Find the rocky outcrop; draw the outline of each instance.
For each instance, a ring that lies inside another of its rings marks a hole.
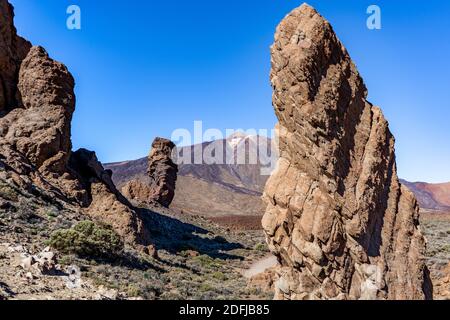
[[[0,119],[0,149],[5,156],[8,164],[22,174],[29,174],[34,171],[51,179],[51,174],[62,175],[66,170],[66,165],[70,156],[71,149],[70,128],[72,115],[75,109],[74,80],[64,65],[50,59],[43,47],[32,47],[21,65],[17,87],[17,95],[20,99],[20,103],[7,114]]]
[[[14,91],[14,99],[8,99],[9,103],[3,106],[4,113],[0,117],[0,152],[3,163],[16,175],[22,187],[29,188],[32,183],[55,194],[60,199],[81,204],[86,204],[87,195],[77,180],[72,177],[67,168],[72,146],[70,137],[72,115],[75,109],[74,79],[65,66],[51,59],[42,47],[30,47],[24,59],[15,61],[21,66],[17,69],[17,78],[14,82],[12,77],[0,70],[1,78],[9,78],[7,91]],[[13,45],[4,50],[13,56],[22,56],[14,53],[17,46]],[[3,7],[7,1],[0,1]],[[0,60],[7,60],[4,55]]]
[[[443,276],[437,278],[434,282],[435,291],[435,295],[437,299],[446,300],[450,300],[450,263],[448,263],[448,265],[439,273]]]
[[[424,260],[425,242],[420,230],[418,206],[413,194],[398,182],[393,138],[380,109],[368,102],[366,87],[348,53],[336,36],[330,24],[311,7],[305,4],[289,14],[278,27],[272,49],[272,64],[271,81],[274,89],[273,102],[278,119],[280,159],[276,170],[268,181],[264,196],[267,207],[263,223],[270,249],[278,258],[280,265],[277,271],[279,278],[276,287],[276,299],[424,299],[432,297],[432,287]]]
[[[272,149],[276,147],[270,138],[254,135],[234,134],[226,139],[207,142],[200,144],[176,148],[175,154],[179,156],[175,198],[170,206],[173,209],[198,215],[224,219],[232,221],[234,226],[247,228],[251,222],[251,228],[261,229],[260,218],[265,208],[261,197],[270,172],[271,165],[275,166],[277,157],[271,154]],[[148,157],[130,161],[105,164],[105,168],[113,170],[113,181],[119,189],[132,180],[145,180],[148,176]],[[202,164],[196,163],[194,155],[196,151],[204,152],[218,157],[214,159],[203,158]],[[243,215],[243,220],[235,220]]]
[[[71,122],[75,108],[74,79],[64,65],[51,59],[46,51],[41,47],[32,47],[28,42],[17,36],[13,23],[13,7],[5,0],[0,0],[0,161],[1,173],[5,180],[11,180],[19,187],[27,190],[33,194],[45,194],[49,201],[58,200],[70,206],[81,208],[91,217],[113,226],[119,234],[131,242],[145,242],[148,237],[139,214],[116,189],[111,179],[111,172],[105,171],[93,152],[82,150],[72,153],[71,132]]]
[[[87,206],[86,211],[90,216],[96,219],[112,226],[116,232],[125,238],[129,243],[148,244],[150,236],[139,214],[126,199],[116,188],[111,178],[113,173],[109,170],[105,170],[97,158],[95,152],[82,149],[72,153],[69,164],[70,168],[77,176],[77,180],[81,182],[84,190],[88,190],[89,200],[89,206]]]
[[[169,140],[161,138],[156,138],[152,145],[152,149],[149,158],[149,163],[148,174],[150,178],[150,189],[152,189],[154,194],[153,199],[157,202],[166,207],[169,207],[175,195],[175,191],[178,169],[177,165],[172,160],[172,152],[175,147],[175,144]]]
[[[130,200],[146,203],[157,203],[165,207],[169,207],[173,200],[175,195],[175,191],[178,169],[177,165],[172,160],[172,152],[175,147],[175,144],[169,140],[161,138],[156,138],[153,143],[151,152],[148,159],[149,163],[147,172],[148,176],[144,179],[140,180],[133,180],[127,183],[122,189],[123,194]]]

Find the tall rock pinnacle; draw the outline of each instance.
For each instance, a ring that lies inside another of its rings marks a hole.
[[[148,176],[143,181],[133,180],[126,184],[122,189],[123,194],[130,200],[147,203],[157,203],[168,208],[174,199],[176,183],[177,179],[178,167],[172,160],[172,152],[176,145],[172,141],[159,137],[154,140],[150,154],[148,158],[148,168],[147,172]]]
[[[278,27],[272,49],[272,62],[271,81],[274,89],[273,104],[279,121],[280,159],[276,170],[268,182],[264,194],[267,210],[263,219],[263,225],[271,251],[278,257],[280,264],[278,270],[279,280],[276,287],[276,299],[427,299],[432,297],[432,287],[424,260],[425,241],[420,231],[418,205],[412,193],[399,183],[396,170],[394,138],[380,109],[368,102],[366,87],[348,53],[336,36],[330,24],[310,6],[304,4],[289,14]]]

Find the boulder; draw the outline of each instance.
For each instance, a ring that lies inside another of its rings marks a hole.
[[[37,276],[51,274],[59,270],[60,266],[57,265],[57,261],[55,253],[50,250],[49,246],[42,251],[35,255],[30,255],[29,253],[25,252],[22,253],[22,258],[20,263],[20,267],[25,271],[32,274],[33,278]]]

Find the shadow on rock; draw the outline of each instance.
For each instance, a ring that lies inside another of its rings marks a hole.
[[[158,249],[165,250],[173,254],[176,254],[186,250],[194,250],[202,255],[206,255],[214,259],[233,260],[242,260],[242,257],[236,255],[225,253],[228,251],[245,248],[239,243],[234,243],[228,242],[224,237],[211,237],[211,233],[207,230],[202,228],[176,219],[147,209],[142,209],[141,213],[146,226],[149,230],[152,238],[152,242]]]
[[[0,281],[0,300],[4,300],[15,296],[15,293],[10,289],[8,285]]]

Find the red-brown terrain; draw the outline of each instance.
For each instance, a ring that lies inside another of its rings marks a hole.
[[[413,183],[403,180],[402,179],[402,183],[406,185],[415,195],[422,209],[434,210],[439,211],[450,212],[450,182],[448,183],[432,184],[423,182],[419,182]]]

